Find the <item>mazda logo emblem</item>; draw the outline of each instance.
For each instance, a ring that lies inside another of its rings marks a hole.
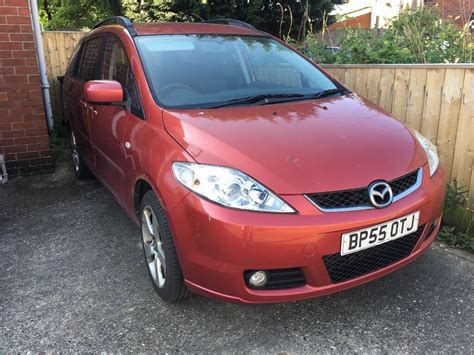
[[[369,186],[368,191],[370,201],[374,207],[379,208],[383,208],[391,204],[393,198],[393,194],[392,190],[390,186],[387,182],[382,181],[378,181],[373,183]]]

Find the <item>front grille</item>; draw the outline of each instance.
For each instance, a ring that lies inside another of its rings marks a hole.
[[[359,189],[344,190],[332,192],[309,194],[307,196],[316,206],[323,210],[332,211],[330,210],[347,209],[372,208],[368,194],[368,187],[358,188]],[[388,182],[392,189],[394,200],[397,200],[401,195],[417,184],[419,168],[416,171],[396,179]]]
[[[388,266],[410,255],[412,251],[423,232],[424,225],[418,227],[417,231],[393,241],[385,243],[375,247],[367,249],[348,255],[342,256],[338,253],[324,256],[323,260],[332,282],[336,283],[352,279]]]
[[[270,290],[271,289],[285,289],[298,287],[306,285],[306,282],[304,274],[301,268],[293,268],[289,269],[281,269],[267,270],[268,274],[268,280],[265,286],[258,289]],[[249,271],[245,271],[244,276],[248,287],[254,288],[248,284],[248,280],[252,272],[250,269]]]
[[[391,187],[394,196],[396,196],[404,192],[410,188],[416,183],[418,174],[418,170],[416,171],[411,173],[393,181],[389,183]]]
[[[351,208],[361,206],[368,206],[369,200],[367,188],[362,189],[348,190],[343,191],[308,195],[309,198],[320,207],[325,209],[346,208]]]

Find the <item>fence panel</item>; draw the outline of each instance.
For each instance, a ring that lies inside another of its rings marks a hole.
[[[324,69],[355,92],[380,106],[393,114],[395,118],[418,130],[437,145],[442,163],[449,179],[470,189],[470,196],[474,197],[474,64],[436,64],[416,65],[406,64],[384,65],[371,65],[323,65]],[[43,32],[43,38],[54,116],[62,118],[62,98],[60,85],[57,77],[63,75],[70,57],[76,45],[84,35],[84,32]]]
[[[61,86],[58,77],[64,75],[69,60],[76,46],[85,33],[78,31],[74,32],[66,31],[53,31],[42,33],[48,80],[50,85],[52,109],[54,117],[62,117],[63,115]]]
[[[456,181],[470,191],[470,197],[474,196],[474,64],[440,64],[410,65],[402,64],[400,65],[323,65],[323,68],[360,95],[377,104],[389,112],[396,118],[419,131],[437,145],[441,161],[450,181]],[[362,74],[364,70],[368,70],[368,75]],[[363,82],[354,82],[354,78]]]

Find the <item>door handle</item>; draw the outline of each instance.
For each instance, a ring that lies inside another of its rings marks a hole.
[[[87,106],[87,102],[86,102],[82,100],[79,101],[79,102],[83,108],[86,108]]]
[[[90,110],[91,110],[92,114],[96,116],[98,113],[96,109],[92,106],[89,106]]]

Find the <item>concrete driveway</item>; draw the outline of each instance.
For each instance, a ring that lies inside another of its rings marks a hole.
[[[70,173],[69,163],[62,161],[55,174],[15,179],[0,188],[0,351],[50,351],[215,352],[229,351],[256,352],[406,352],[413,353],[432,352],[473,353],[474,298],[473,294],[474,266],[472,257],[434,246],[416,262],[389,276],[366,285],[335,295],[296,303],[256,306],[233,305],[196,296],[178,304],[165,304],[157,297],[148,279],[140,247],[139,230],[126,216],[104,188],[94,180],[78,183]]]

